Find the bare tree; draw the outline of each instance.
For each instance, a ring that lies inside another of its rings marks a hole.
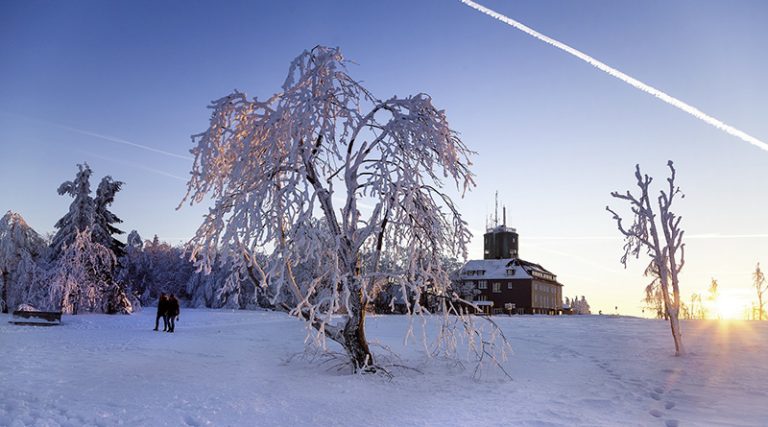
[[[712,306],[716,307],[719,299],[719,285],[716,279],[712,278],[710,284],[710,286],[708,290],[709,294],[707,298],[712,304]],[[714,315],[720,320],[720,314],[715,308]]]
[[[764,302],[763,298],[764,294],[768,288],[764,274],[760,268],[760,264],[758,263],[755,270],[753,274],[753,284],[757,293],[758,303],[756,309],[758,316],[758,320],[763,320],[765,315]]]
[[[640,195],[633,195],[629,190],[625,193],[612,192],[611,196],[629,203],[635,222],[628,228],[624,226],[622,217],[608,206],[606,208],[612,215],[617,224],[618,229],[625,238],[624,254],[620,260],[625,267],[631,255],[638,259],[641,253],[646,253],[651,259],[648,269],[657,272],[666,311],[675,345],[675,356],[684,355],[679,319],[680,306],[679,273],[684,265],[684,244],[682,240],[684,232],[680,227],[681,218],[670,210],[677,194],[684,197],[675,183],[676,171],[672,161],[668,161],[670,176],[667,180],[667,190],[661,190],[657,200],[658,218],[649,194],[652,178],[641,173],[640,166],[636,165],[635,176]]]
[[[443,179],[454,185],[460,195],[474,185],[469,159],[471,153],[449,126],[444,112],[435,108],[429,95],[421,94],[405,98],[378,99],[346,73],[346,63],[339,50],[319,46],[298,56],[291,64],[282,91],[261,102],[238,91],[213,102],[209,129],[193,137],[195,159],[185,199],[196,204],[209,194],[216,201],[193,240],[193,255],[202,268],[208,268],[218,252],[242,267],[254,282],[266,287],[272,282],[290,291],[290,313],[306,320],[319,333],[341,344],[357,372],[375,365],[365,334],[365,309],[378,283],[394,280],[414,295],[411,312],[420,312],[419,297],[427,287],[448,287],[450,280],[440,260],[445,255],[465,256],[470,232],[444,187]],[[266,261],[260,263],[254,255],[265,248],[274,248]],[[390,269],[383,264],[384,254],[399,261]]]

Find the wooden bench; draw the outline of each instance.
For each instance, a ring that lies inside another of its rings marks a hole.
[[[43,326],[52,326],[61,324],[61,320],[62,312],[29,311],[14,311],[13,316],[15,319],[9,322],[18,325]],[[35,321],[35,319],[45,320],[45,322]],[[28,319],[26,320],[15,320],[18,318]]]

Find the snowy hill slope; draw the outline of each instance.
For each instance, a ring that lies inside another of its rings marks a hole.
[[[141,425],[152,426],[327,425],[426,426],[430,425],[623,426],[708,425],[755,426],[768,424],[768,370],[765,357],[768,352],[768,323],[695,321],[683,323],[688,357],[672,358],[673,348],[667,324],[661,321],[598,316],[548,317],[495,317],[511,341],[515,353],[507,363],[513,382],[494,375],[477,382],[471,379],[471,371],[455,369],[441,361],[424,364],[418,342],[403,348],[405,316],[372,316],[368,323],[368,335],[403,355],[403,363],[422,371],[399,370],[394,379],[339,374],[331,365],[288,358],[301,350],[305,332],[301,323],[280,313],[184,310],[175,335],[152,331],[155,314],[149,309],[131,316],[84,315],[64,317],[62,326],[46,328],[21,327],[8,324],[9,315],[0,315],[0,425],[82,426]]]

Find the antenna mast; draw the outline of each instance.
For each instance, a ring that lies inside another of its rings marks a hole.
[[[503,226],[506,227],[506,208],[507,207],[503,206]]]

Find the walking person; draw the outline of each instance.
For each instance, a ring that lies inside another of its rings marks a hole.
[[[177,320],[180,313],[180,307],[179,302],[175,295],[171,294],[168,299],[166,315],[168,324],[168,332],[174,333],[175,328],[175,320]]]
[[[157,306],[156,322],[155,323],[154,331],[158,331],[159,321],[161,317],[163,318],[164,326],[163,332],[168,329],[168,320],[167,313],[169,302],[169,298],[165,293],[161,293],[159,299]]]

